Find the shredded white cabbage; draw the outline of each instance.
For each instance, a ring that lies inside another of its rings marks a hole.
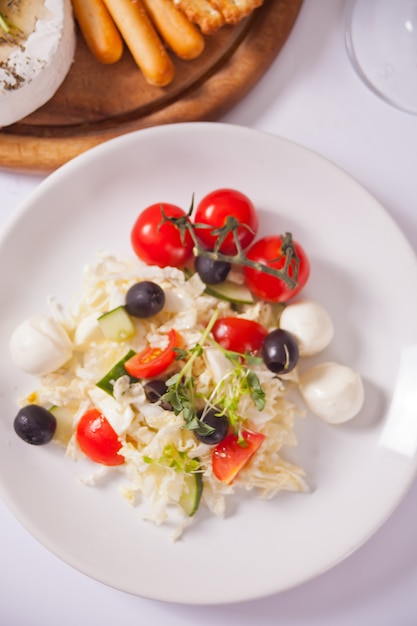
[[[169,519],[173,508],[182,511],[180,503],[190,471],[196,469],[190,464],[195,459],[203,478],[202,502],[215,516],[222,516],[226,509],[227,496],[239,489],[257,490],[261,498],[273,498],[279,490],[307,491],[304,470],[282,458],[282,450],[295,445],[294,420],[300,412],[295,404],[288,399],[288,391],[296,377],[284,382],[276,377],[263,365],[252,366],[266,395],[266,406],[258,411],[249,394],[241,394],[238,409],[244,428],[266,435],[262,445],[229,486],[214,476],[211,463],[213,447],[198,441],[191,430],[184,428],[184,418],[147,401],[141,382],[131,383],[128,376],[123,376],[115,383],[112,397],[95,385],[130,349],[139,351],[149,344],[162,347],[166,344],[168,331],[174,329],[180,333],[186,350],[194,349],[216,308],[219,316],[240,315],[268,326],[275,325],[271,306],[263,302],[247,307],[237,314],[230,304],[205,294],[205,286],[196,274],[188,279],[181,270],[146,266],[134,258],[123,258],[101,253],[97,261],[85,268],[82,289],[70,305],[67,314],[55,300],[50,300],[52,316],[63,325],[73,342],[73,355],[70,361],[55,372],[41,376],[39,388],[21,400],[21,404],[36,403],[48,408],[52,406],[65,407],[73,417],[73,434],[79,419],[86,410],[94,406],[106,416],[121,440],[126,482],[121,494],[132,504],[139,502],[147,509],[143,516],[159,525]],[[124,304],[126,291],[140,280],[152,280],[164,289],[166,300],[162,311],[149,319],[134,319],[136,334],[127,341],[119,342],[106,340],[97,321],[98,316]],[[196,394],[208,399],[228,390],[228,382],[233,375],[234,364],[212,343],[207,343],[193,364],[192,372]],[[80,455],[75,434],[67,442],[67,454],[75,459]],[[191,520],[185,517],[176,530],[176,538]],[[85,479],[86,484],[96,484],[95,478],[103,474],[101,468],[95,476]],[[180,366],[176,362],[169,372],[178,371]]]

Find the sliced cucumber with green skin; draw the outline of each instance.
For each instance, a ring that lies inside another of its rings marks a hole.
[[[135,327],[131,319],[124,306],[120,306],[110,311],[105,313],[98,318],[98,322],[103,333],[107,339],[120,342],[128,339],[134,335],[136,331]]]
[[[50,413],[55,417],[56,421],[56,429],[53,438],[54,441],[61,443],[66,446],[71,438],[73,433],[73,427],[74,413],[67,407],[63,406],[63,407],[54,405],[50,410]]]
[[[202,475],[199,471],[194,473],[189,473],[185,474],[185,482],[183,492],[180,498],[179,503],[183,510],[190,517],[192,517],[198,509],[201,498],[203,487],[203,480]]]
[[[237,284],[227,280],[223,282],[213,285],[207,285],[205,290],[207,294],[232,303],[241,304],[253,304],[254,300],[253,295],[245,285]]]
[[[128,374],[124,366],[125,362],[136,354],[134,350],[130,350],[122,359],[115,364],[103,378],[96,383],[96,386],[100,388],[106,392],[110,395],[113,395],[113,387],[116,380],[122,376],[129,376],[130,382],[138,382],[138,379],[133,377]]]

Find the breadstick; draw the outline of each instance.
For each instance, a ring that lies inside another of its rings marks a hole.
[[[107,9],[102,0],[72,0],[72,4],[75,16],[87,46],[98,61],[104,64],[111,64],[116,62],[121,58],[123,51],[123,41]]]
[[[174,66],[150,19],[141,0],[104,0],[104,1],[120,32],[136,63],[139,67],[148,83],[157,86],[164,86],[170,83],[174,76]]]
[[[205,44],[204,39],[201,33],[188,19],[185,14],[178,10],[173,3],[173,0],[143,0],[146,8],[153,22],[160,34],[167,44],[179,58],[186,60],[190,60],[199,56],[203,51]]]

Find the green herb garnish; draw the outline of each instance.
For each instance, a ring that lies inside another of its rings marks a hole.
[[[250,363],[255,364],[262,363],[262,359],[247,354],[243,355],[235,352],[223,349],[220,345],[213,341],[218,349],[231,361],[234,366],[217,384],[209,398],[208,402],[213,405],[220,408],[219,415],[227,415],[235,434],[239,435],[241,425],[244,420],[239,411],[239,406],[242,396],[249,395],[253,403],[260,412],[264,409],[266,402],[266,395],[261,385],[259,378],[255,372],[246,366]],[[241,436],[239,440],[240,445],[246,445],[245,440]]]
[[[143,459],[147,464],[157,463],[160,465],[174,469],[177,472],[194,473],[200,469],[200,463],[198,459],[190,458],[185,451],[180,451],[172,444],[167,444],[164,448],[162,455],[157,459],[153,459],[148,456],[144,456]]]
[[[172,407],[175,415],[182,414],[185,424],[185,428],[192,430],[196,430],[200,435],[207,435],[212,433],[214,429],[201,421],[198,417],[196,407],[196,396],[194,384],[194,379],[192,375],[192,366],[197,357],[203,355],[203,347],[216,320],[219,312],[216,310],[205,330],[202,334],[200,342],[189,351],[181,350],[176,350],[177,354],[177,359],[186,361],[180,372],[175,374],[166,381],[167,388],[167,392],[162,396],[162,400],[169,403]]]
[[[258,376],[248,365],[258,365],[263,363],[262,359],[248,354],[243,354],[225,349],[209,336],[211,330],[218,316],[218,311],[216,310],[202,335],[198,344],[188,351],[181,349],[176,350],[178,359],[184,360],[185,364],[180,371],[166,381],[167,391],[161,399],[165,402],[170,403],[175,414],[183,416],[185,429],[195,430],[199,435],[209,435],[215,430],[206,424],[199,418],[196,407],[201,396],[196,393],[192,368],[196,358],[203,354],[203,346],[209,340],[233,364],[233,368],[217,383],[209,398],[204,399],[206,407],[215,408],[219,415],[226,415],[235,433],[239,435],[244,418],[239,414],[239,406],[242,396],[249,395],[253,403],[260,412],[264,409],[266,402],[266,397]],[[241,438],[240,445],[245,445],[245,440]]]

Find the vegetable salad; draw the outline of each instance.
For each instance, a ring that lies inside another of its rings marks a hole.
[[[300,411],[287,397],[287,390],[294,384],[290,381],[284,382],[260,364],[249,366],[227,356],[227,352],[214,342],[202,340],[214,310],[220,315],[258,321],[266,326],[274,324],[273,308],[265,303],[247,305],[243,313],[235,314],[230,303],[205,294],[205,285],[196,273],[188,281],[181,269],[147,266],[135,259],[123,259],[104,255],[93,265],[86,268],[83,289],[64,317],[59,306],[53,306],[53,317],[65,329],[73,343],[73,354],[69,361],[54,371],[40,376],[40,386],[21,401],[22,406],[33,403],[46,407],[57,407],[57,430],[53,438],[67,446],[67,454],[76,459],[81,453],[77,442],[76,425],[87,410],[94,406],[105,416],[122,443],[118,453],[124,460],[123,468],[128,480],[124,493],[130,501],[143,497],[148,504],[148,517],[158,524],[168,520],[170,505],[178,506],[189,517],[195,502],[190,506],[184,503],[188,490],[192,496],[197,487],[195,476],[201,476],[204,486],[200,499],[216,516],[225,513],[225,497],[239,488],[248,490],[257,489],[262,497],[271,498],[281,489],[297,491],[306,489],[303,470],[285,461],[281,453],[284,448],[295,445],[294,421]],[[173,329],[180,333],[183,341],[181,359],[173,362],[169,370],[170,375],[180,372],[193,350],[198,346],[190,371],[197,403],[200,397],[208,399],[211,406],[219,408],[219,400],[242,417],[245,429],[265,436],[249,467],[242,469],[230,485],[213,475],[212,446],[199,441],[191,430],[184,428],[184,417],[146,399],[144,380],[132,382],[126,373],[114,382],[112,396],[96,385],[107,373],[132,350],[138,353],[148,345],[165,348],[168,333]],[[142,280],[152,280],[163,288],[166,296],[164,310],[152,318],[138,321],[133,318],[135,334],[126,341],[108,340],[103,334],[97,319],[104,313],[120,306],[129,287]],[[265,393],[265,407],[259,411],[247,377],[253,371]]]

